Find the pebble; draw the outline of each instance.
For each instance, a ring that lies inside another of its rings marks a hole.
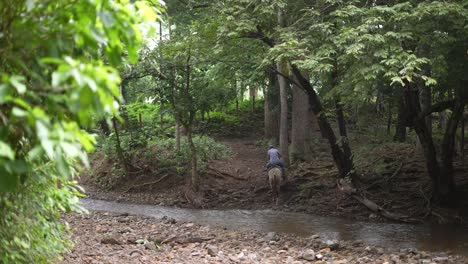
[[[300,253],[299,258],[300,258],[310,261],[315,260],[315,251],[311,249],[309,249],[305,250],[306,251]]]
[[[208,245],[205,247],[208,254],[209,255],[213,257],[216,257],[218,254],[218,248],[216,246],[210,245]]]
[[[154,242],[148,242],[144,244],[145,249],[150,250],[156,250],[156,246]]]

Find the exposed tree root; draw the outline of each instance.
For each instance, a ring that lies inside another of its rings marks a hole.
[[[215,176],[217,176],[226,178],[232,178],[239,181],[246,181],[247,179],[235,176],[218,170],[210,167],[208,167],[208,174]]]
[[[197,208],[204,208],[204,204],[202,195],[199,193],[194,191],[192,187],[190,186],[186,186],[184,193],[184,196],[188,203],[192,205]]]
[[[132,186],[125,191],[125,193],[126,193],[134,189],[136,189],[149,186],[154,185],[160,182],[166,178],[170,176],[170,174],[166,174],[162,176],[158,179],[158,180],[147,183],[142,184],[138,185]]]

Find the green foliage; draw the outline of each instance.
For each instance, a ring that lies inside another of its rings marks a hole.
[[[181,141],[181,147],[179,152],[174,152],[175,139],[170,139],[158,140],[151,142],[151,146],[166,154],[163,162],[165,162],[167,166],[175,166],[180,174],[188,173],[191,156],[190,147],[185,137]],[[198,168],[200,172],[204,172],[206,170],[209,160],[226,159],[232,155],[231,150],[224,145],[207,136],[195,136],[193,140],[196,148],[198,161]]]
[[[67,228],[59,223],[60,213],[80,209],[77,203],[77,187],[74,179],[81,164],[88,164],[86,152],[92,150],[96,140],[81,128],[90,125],[94,116],[105,116],[118,115],[119,86],[120,78],[116,68],[123,61],[122,54],[126,51],[129,61],[136,61],[142,38],[140,27],[145,19],[156,19],[154,11],[149,7],[148,2],[138,1],[131,5],[128,1],[111,1],[107,0],[70,2],[54,0],[38,1],[6,1],[0,2],[1,28],[0,40],[2,44],[0,51],[0,147],[2,151],[0,160],[0,263],[51,263],[70,245],[63,231]]]

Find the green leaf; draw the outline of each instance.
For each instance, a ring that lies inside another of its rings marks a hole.
[[[14,88],[15,87],[19,94],[24,94],[26,91],[26,87],[22,82],[26,79],[22,76],[15,75],[10,77],[10,82]]]
[[[13,160],[15,157],[15,153],[9,145],[3,141],[0,140],[0,157],[5,157],[11,160]]]
[[[14,190],[18,185],[19,183],[19,179],[18,175],[12,173],[5,170],[5,168],[1,162],[0,163],[0,192],[6,192]]]

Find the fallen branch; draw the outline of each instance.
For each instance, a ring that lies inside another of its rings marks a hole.
[[[379,214],[388,219],[399,222],[410,223],[416,223],[420,221],[404,216],[395,214],[389,212],[374,202],[360,195],[357,191],[351,184],[344,181],[338,180],[337,184],[340,191],[351,196],[365,206],[370,210]]]
[[[171,174],[166,174],[162,176],[162,177],[155,181],[151,182],[138,185],[132,186],[124,192],[126,193],[133,189],[140,188],[156,184],[160,182],[169,176]]]

